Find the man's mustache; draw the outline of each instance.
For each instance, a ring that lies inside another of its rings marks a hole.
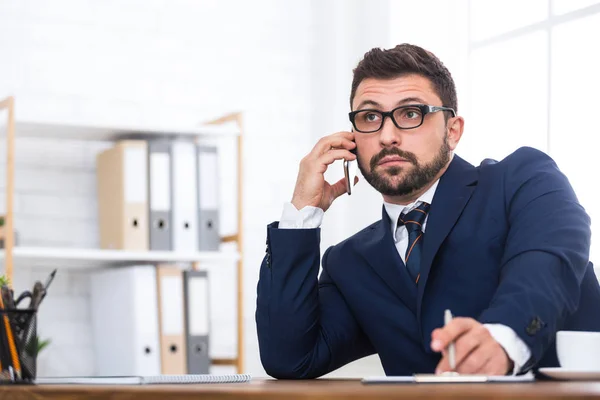
[[[370,160],[370,167],[372,171],[384,157],[392,155],[396,155],[401,157],[414,164],[414,165],[418,165],[418,161],[416,157],[413,153],[402,150],[394,147],[385,148],[379,153]]]

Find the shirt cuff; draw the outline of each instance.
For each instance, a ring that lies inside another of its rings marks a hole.
[[[314,229],[320,227],[323,218],[324,212],[320,207],[306,206],[299,210],[290,202],[285,202],[281,218],[278,227],[281,229]]]
[[[514,364],[512,375],[518,374],[529,359],[531,355],[531,352],[527,345],[520,339],[513,329],[505,325],[499,324],[484,324],[492,336],[503,348]]]

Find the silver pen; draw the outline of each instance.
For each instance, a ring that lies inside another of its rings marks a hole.
[[[449,343],[448,348],[448,352],[449,364],[451,371],[454,371],[456,367],[456,363],[455,346],[454,341],[453,341]],[[446,327],[450,322],[451,322],[453,317],[451,311],[448,309],[446,309],[444,315],[444,323]]]

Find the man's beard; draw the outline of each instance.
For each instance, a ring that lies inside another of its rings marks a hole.
[[[358,164],[360,170],[367,182],[383,195],[392,196],[401,196],[410,194],[428,185],[446,165],[450,159],[450,148],[448,144],[446,135],[435,158],[429,163],[421,166],[413,153],[407,152],[394,147],[385,148],[371,159],[368,172],[363,168],[360,162]],[[397,155],[415,165],[402,180],[393,185],[387,175],[394,177],[402,173],[405,168],[396,166],[385,168],[386,174],[375,172],[378,163],[385,157],[392,155]]]

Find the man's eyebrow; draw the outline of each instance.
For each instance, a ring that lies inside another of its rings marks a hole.
[[[381,107],[381,105],[375,101],[371,100],[363,100],[357,107],[357,109],[361,109],[368,105],[371,105],[377,107]]]
[[[426,102],[422,99],[418,97],[407,97],[397,102],[396,106],[399,106],[408,103],[414,103],[425,104]],[[382,108],[381,104],[373,100],[364,100],[357,106],[357,110],[363,109],[366,106],[373,106],[380,109]]]
[[[416,103],[425,104],[426,102],[422,99],[418,97],[409,97],[404,99],[403,99],[398,102],[397,105],[402,105],[406,103]]]

